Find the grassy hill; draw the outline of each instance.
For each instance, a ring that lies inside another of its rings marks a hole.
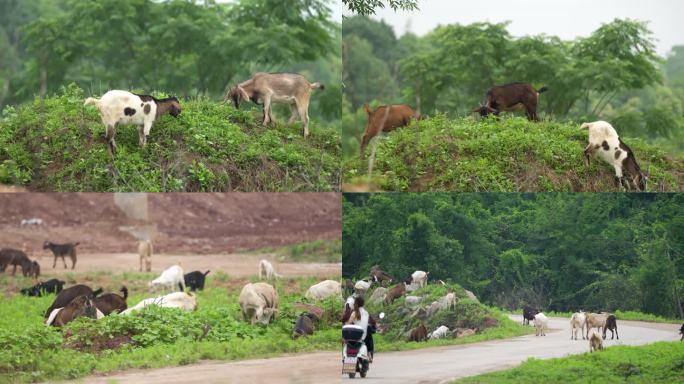
[[[389,307],[381,302],[374,302],[369,299],[372,295],[372,291],[366,294],[366,305],[370,313],[377,317],[380,312],[384,312],[386,316],[381,322],[386,329],[384,333],[374,336],[377,351],[406,350],[445,345],[456,345],[525,335],[533,332],[532,327],[524,327],[510,319],[502,312],[470,299],[463,288],[456,284],[450,284],[446,286],[431,284],[417,290],[408,295],[424,297],[418,306],[408,306],[405,302],[405,296],[397,299]],[[453,331],[457,328],[467,328],[477,330],[474,335],[454,338],[452,337],[424,342],[406,342],[411,330],[422,323],[430,333],[443,324]],[[448,288],[452,288],[458,299],[455,308],[441,310],[431,316],[424,318],[420,315],[415,315],[418,308],[426,309],[435,301],[447,294]]]
[[[314,123],[310,128],[311,136],[304,140],[299,123],[292,126],[262,127],[254,113],[248,110],[236,110],[232,106],[204,100],[182,101],[182,114],[176,119],[165,115],[153,126],[145,149],[139,148],[137,129],[133,126],[119,126],[116,137],[118,152],[114,159],[109,155],[104,138],[105,129],[95,108],[83,106],[84,94],[77,86],[69,86],[60,94],[42,101],[36,100],[16,109],[9,107],[4,110],[0,119],[0,183],[24,186],[31,191],[329,191],[339,190],[340,170],[340,138],[336,130],[323,128]]]
[[[370,183],[368,177],[368,159],[362,160],[357,156],[346,160],[344,164],[345,190],[377,189],[403,191],[505,191],[509,192],[568,191],[606,192],[619,190],[614,184],[614,169],[609,165],[596,159],[588,168],[583,165],[583,151],[588,139],[588,131],[579,129],[579,124],[550,121],[533,123],[519,117],[505,117],[501,119],[475,119],[471,117],[449,119],[445,116],[437,116],[395,131],[378,140],[376,158]],[[655,192],[681,191],[684,187],[684,158],[671,158],[656,147],[639,139],[624,137],[624,141],[632,148],[643,171],[650,172],[648,191]],[[366,154],[370,155],[372,144]]]

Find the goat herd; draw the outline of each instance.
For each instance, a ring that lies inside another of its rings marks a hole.
[[[120,293],[104,293],[102,288],[95,289],[83,284],[76,284],[64,289],[65,281],[52,279],[21,290],[22,295],[40,297],[45,294],[56,294],[54,301],[45,312],[46,325],[61,327],[79,317],[99,319],[112,314],[129,315],[150,306],[169,308],[177,308],[188,311],[198,309],[197,297],[192,292],[204,289],[206,277],[211,271],[195,271],[185,274],[180,265],[173,265],[164,270],[159,276],[148,283],[149,292],[161,292],[166,294],[145,299],[130,308],[127,302],[129,291],[125,285],[120,289]],[[278,293],[273,285],[263,282],[247,283],[242,289],[238,298],[243,320],[252,324],[259,323],[267,325],[278,315]],[[14,249],[5,248],[0,251],[3,272],[8,265],[22,266],[24,275],[38,277],[39,269],[37,262],[29,260],[24,252]],[[317,301],[332,297],[341,298],[341,283],[333,280],[325,280],[310,287],[304,295],[308,300]],[[313,334],[314,330],[313,320],[320,319],[321,314],[313,305],[303,305],[309,311],[303,314],[295,321],[292,338]],[[55,244],[45,241],[45,247],[53,251],[56,262],[57,257],[71,256],[74,268],[76,261],[75,247],[79,243],[63,244]],[[149,271],[151,266],[152,246],[150,240],[139,241],[140,268]],[[282,277],[268,260],[260,260],[258,268],[259,279],[273,280]]]
[[[571,334],[571,340],[578,340],[577,331],[581,332],[582,340],[589,340],[590,352],[603,349],[603,339],[606,339],[607,330],[611,330],[611,341],[615,336],[619,341],[619,336],[617,328],[617,320],[615,315],[606,313],[586,313],[580,310],[572,315],[570,320]],[[545,314],[529,306],[523,307],[523,325],[533,323],[535,330],[535,336],[546,336],[546,331],[548,328],[548,319]],[[592,331],[595,327],[599,332]],[[602,330],[602,339],[599,334]]]
[[[236,109],[240,106],[241,102],[251,101],[263,107],[263,126],[276,122],[272,115],[272,103],[277,102],[287,104],[292,112],[287,124],[291,125],[299,116],[303,126],[304,137],[309,136],[309,122],[308,109],[312,90],[317,89],[323,90],[324,86],[318,82],[310,83],[301,75],[285,73],[268,73],[258,72],[250,79],[240,83],[231,88],[224,97],[224,103],[231,99]],[[115,154],[117,146],[114,138],[118,125],[138,125],[139,141],[139,146],[144,147],[153,124],[162,116],[168,114],[177,118],[181,112],[181,106],[179,100],[175,97],[158,99],[148,95],[140,95],[120,90],[110,90],[99,99],[90,97],[85,100],[84,105],[94,105],[98,110],[106,130],[105,137],[110,153]]]
[[[612,125],[604,121],[581,124],[581,129],[589,129],[589,142],[584,151],[584,162],[588,167],[591,156],[596,156],[613,166],[615,173],[615,182],[617,186],[621,186],[626,190],[632,190],[645,191],[648,176],[641,171],[633,152],[620,138]],[[537,90],[531,84],[517,82],[493,87],[487,91],[484,103],[472,111],[477,112],[483,117],[493,114],[497,116],[504,111],[508,111],[523,108],[528,119],[532,121],[537,121],[538,117],[536,112],[539,94],[548,90],[546,86]],[[372,112],[366,103],[364,108],[369,120],[361,140],[360,153],[363,158],[365,152],[365,148],[372,138],[383,132],[389,132],[397,128],[409,125],[412,120],[420,120],[424,118],[411,107],[406,104],[381,106]]]

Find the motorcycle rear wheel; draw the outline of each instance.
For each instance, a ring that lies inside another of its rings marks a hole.
[[[349,378],[351,379],[355,378],[356,374],[357,373],[348,373]]]

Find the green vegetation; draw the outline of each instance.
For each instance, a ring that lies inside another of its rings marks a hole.
[[[281,247],[266,247],[251,251],[251,253],[275,253],[278,261],[296,262],[311,263],[309,262],[324,263],[333,263],[342,261],[341,251],[342,247],[341,239],[334,239],[330,240],[317,240],[298,243]]]
[[[614,346],[598,352],[547,360],[529,359],[520,366],[509,370],[476,376],[457,381],[457,383],[495,383],[499,384],[512,383],[528,383],[535,382],[558,383],[672,383],[684,381],[684,343],[678,342],[661,342],[643,346]]]
[[[347,7],[349,11],[363,15],[375,14],[376,8],[383,8],[387,5],[396,11],[397,10],[416,10],[418,1],[416,0],[390,0],[386,1],[376,0],[341,0]]]
[[[603,25],[588,36],[569,41],[547,35],[516,37],[509,34],[509,23],[442,24],[423,36],[407,33],[399,37],[386,22],[359,15],[343,21],[343,70],[342,145],[345,191],[385,190],[398,191],[614,191],[611,168],[604,164],[585,169],[580,160],[587,136],[573,129],[584,121],[608,120],[633,150],[644,171],[652,170],[650,192],[680,191],[683,185],[684,115],[684,47],[674,47],[666,59],[656,54],[654,44],[656,38],[642,21],[617,19]],[[546,86],[550,89],[539,97],[538,113],[545,122],[533,124],[511,119],[486,121],[470,118],[490,87],[518,81],[527,82],[538,88]],[[380,141],[372,175],[368,175],[368,162],[359,159],[359,144],[368,119],[362,108],[365,102],[373,106],[404,103],[411,105],[430,120],[388,134],[389,139]],[[617,57],[622,65],[614,65]]]
[[[523,118],[483,119],[464,118],[452,119],[440,115],[413,124],[409,127],[395,130],[385,138],[376,139],[377,149],[371,182],[380,189],[398,191],[471,191],[475,192],[518,191],[536,192],[541,191],[583,191],[587,192],[622,191],[615,183],[613,167],[599,159],[592,160],[589,168],[585,167],[583,150],[588,140],[588,131],[579,129],[579,123],[562,123],[551,121],[532,123]],[[684,184],[684,157],[670,157],[661,149],[640,139],[622,137],[635,153],[643,172],[650,172],[647,190],[655,192],[681,191]],[[353,183],[368,183],[368,160],[356,156],[344,160],[344,180]]]
[[[80,88],[71,85],[58,95],[17,108],[6,107],[0,121],[0,183],[21,185],[35,191],[145,191],[156,192],[181,191],[337,191],[340,176],[339,153],[339,136],[335,130],[312,125],[310,137],[304,140],[299,123],[292,126],[261,127],[251,110],[236,110],[232,106],[201,99],[183,102],[181,115],[175,119],[166,115],[152,127],[146,148],[139,148],[137,129],[133,126],[123,126],[118,129],[116,138],[119,149],[115,159],[110,156],[103,138],[105,129],[95,108],[83,106],[84,95]]]
[[[339,301],[330,300],[319,303],[326,311],[324,318],[316,324],[316,331],[313,336],[292,340],[291,333],[295,319],[302,311],[294,308],[293,303],[302,301],[303,293],[316,279],[278,280],[275,285],[280,297],[280,312],[278,318],[267,327],[241,322],[238,295],[245,281],[229,281],[228,294],[220,280],[209,277],[205,291],[197,293],[198,310],[188,313],[177,309],[150,308],[131,316],[111,315],[98,321],[83,318],[70,323],[63,329],[44,326],[43,313],[54,299],[54,295],[38,298],[9,294],[5,290],[16,292],[14,284],[23,287],[33,284],[31,279],[0,277],[3,289],[0,293],[0,382],[33,382],[61,379],[72,379],[91,374],[131,368],[151,368],[188,364],[204,359],[232,360],[272,356],[287,353],[339,349]],[[145,282],[152,278],[152,274],[138,273],[115,274],[100,273],[80,275],[78,281],[94,286],[104,286],[106,290],[115,292],[124,283],[133,292],[128,300],[130,306],[151,295],[145,292]]]
[[[417,270],[430,271],[430,281],[442,280],[456,283],[474,292],[483,303],[509,310],[529,305],[548,311],[636,311],[668,318],[684,318],[682,303],[684,286],[684,194],[634,194],[554,193],[534,194],[468,193],[436,193],[414,194],[345,194],[343,205],[343,277],[367,278],[371,266],[378,265],[398,280]]]
[[[405,306],[405,297],[397,298],[392,305],[387,306],[382,303],[372,303],[367,298],[366,305],[370,312],[376,314],[383,312],[387,315],[381,322],[387,329],[384,334],[377,334],[373,336],[377,351],[384,351],[407,350],[437,346],[466,344],[490,340],[507,338],[534,333],[532,328],[523,326],[511,320],[501,311],[493,309],[467,298],[464,289],[456,284],[446,286],[431,284],[410,293],[410,295],[422,297],[421,306],[428,306],[447,294],[448,288],[452,288],[456,294],[458,301],[454,309],[441,310],[434,315],[424,320],[410,315],[416,310]],[[471,336],[430,340],[426,342],[407,342],[410,331],[422,323],[430,333],[443,324],[451,330],[458,328],[476,329],[477,333]],[[368,292],[367,297],[371,297],[372,292]]]

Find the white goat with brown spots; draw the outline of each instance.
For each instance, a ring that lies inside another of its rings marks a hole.
[[[139,145],[143,148],[152,126],[162,115],[167,113],[176,118],[181,112],[181,107],[177,98],[173,97],[162,99],[157,99],[148,95],[139,95],[120,90],[107,91],[100,99],[90,97],[85,100],[84,105],[95,105],[99,110],[102,121],[106,128],[105,138],[109,144],[109,149],[112,154],[116,154],[116,144],[114,138],[118,125],[138,125]]]
[[[304,137],[309,136],[309,122],[308,109],[310,101],[310,96],[313,89],[324,89],[323,85],[317,82],[309,83],[302,75],[285,73],[268,73],[258,72],[250,79],[240,83],[230,89],[224,97],[224,102],[232,98],[235,108],[239,108],[240,102],[250,100],[255,103],[263,106],[264,117],[263,124],[265,126],[274,121],[272,114],[272,103],[277,102],[287,104],[291,111],[291,116],[286,125],[291,125],[298,116],[303,123]]]
[[[613,166],[615,170],[615,179],[616,185],[621,185],[627,190],[631,190],[631,184],[634,184],[635,188],[640,191],[644,191],[646,187],[647,176],[642,173],[640,168],[636,161],[634,154],[628,146],[620,140],[618,134],[610,123],[603,121],[581,124],[581,129],[589,129],[589,142],[584,151],[585,158],[584,159],[585,165],[589,166],[589,161],[591,156],[596,154],[605,161]],[[625,170],[632,178],[626,179],[624,175]]]

